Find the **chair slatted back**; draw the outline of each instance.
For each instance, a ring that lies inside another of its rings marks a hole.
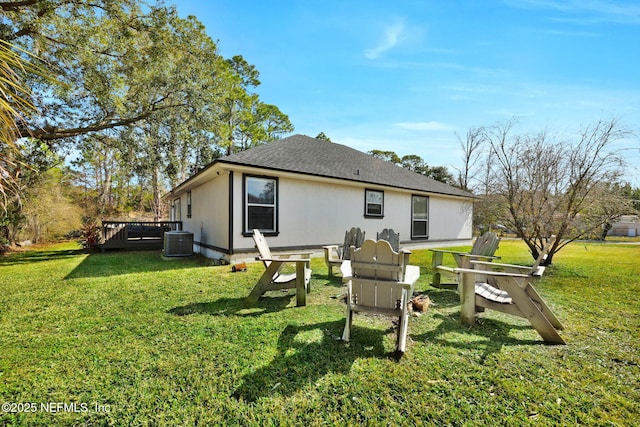
[[[404,277],[404,254],[393,251],[389,243],[384,240],[366,240],[360,249],[351,248],[351,263],[353,275],[352,284],[352,294],[357,305],[376,308],[397,310],[405,303],[403,293],[404,285],[400,283]]]
[[[253,237],[255,245],[259,252],[260,256],[263,260],[265,267],[267,267],[272,263],[269,261],[264,261],[264,259],[272,259],[272,255],[269,247],[264,236],[258,229],[253,229]]]
[[[389,229],[385,228],[381,232],[377,233],[377,240],[384,240],[390,243],[391,246],[394,251],[398,251],[400,243],[399,233],[395,233],[393,229]]]
[[[341,259],[346,260],[350,259],[350,249],[352,246],[356,248],[360,248],[362,246],[365,239],[365,233],[360,228],[354,227],[345,232],[345,237],[344,242],[341,253]]]
[[[470,252],[471,255],[493,256],[497,250],[500,240],[500,238],[493,232],[487,232],[477,238]]]
[[[544,260],[548,257],[548,253],[551,248],[556,240],[556,236],[552,235],[547,241],[544,245],[530,270],[528,274],[531,276],[541,276],[544,272],[545,267],[541,265]]]

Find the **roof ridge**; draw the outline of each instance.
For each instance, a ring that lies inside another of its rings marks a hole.
[[[288,172],[360,182],[369,184],[463,197],[475,197],[470,193],[413,171],[339,143],[315,138],[300,134],[290,136],[219,158],[212,164],[225,163]]]

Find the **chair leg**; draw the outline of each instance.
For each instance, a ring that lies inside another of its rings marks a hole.
[[[546,343],[562,344],[566,344],[562,337],[558,333],[555,327],[532,302],[533,310],[534,312],[527,317],[530,323],[543,339]]]
[[[346,316],[345,327],[343,333],[342,340],[346,342],[349,342],[350,336],[350,332],[352,324],[353,313],[347,305],[347,312]]]
[[[399,319],[398,337],[397,346],[397,351],[404,353],[406,349],[406,338],[408,327],[408,313],[403,313]]]
[[[537,303],[532,300],[529,294],[536,291],[530,285],[526,287],[530,288],[525,290],[514,281],[505,281],[501,283],[500,287],[508,292],[523,317],[526,318],[543,339],[546,343],[562,344],[566,344],[562,337],[557,333],[554,323],[559,323],[555,317],[551,320],[545,316],[544,308],[541,309]]]
[[[305,281],[305,285],[307,293],[311,293],[311,274],[312,272],[310,268],[309,263],[305,263],[305,269],[304,273]]]
[[[549,308],[546,303],[538,293],[532,286],[528,286],[525,291],[532,301],[537,305],[539,309],[547,320],[552,324],[554,328],[560,330],[564,329],[564,327],[560,321],[555,315]]]

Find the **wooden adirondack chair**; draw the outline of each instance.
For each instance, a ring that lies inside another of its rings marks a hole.
[[[437,268],[443,264],[443,254],[451,254],[454,258],[459,268],[471,268],[471,260],[479,260],[488,261],[501,258],[494,255],[499,245],[500,239],[494,232],[486,232],[475,240],[471,250],[468,252],[464,252],[436,249],[429,249],[433,252],[432,261],[434,272],[432,287],[454,289],[458,287],[458,283],[442,283],[441,270]]]
[[[265,271],[251,292],[247,299],[247,305],[255,305],[260,297],[267,291],[271,290],[288,289],[296,289],[297,306],[302,306],[306,305],[306,293],[310,291],[309,282],[310,284],[311,270],[309,266],[311,252],[279,254],[278,256],[273,256],[267,243],[260,230],[253,229],[253,238],[260,255],[255,259],[263,261],[265,267]],[[280,270],[288,263],[293,263],[296,267],[296,274],[281,274]]]
[[[360,249],[351,248],[351,260],[343,262],[341,269],[343,280],[347,285],[347,309],[345,326],[342,339],[349,342],[353,316],[354,312],[369,312],[398,318],[397,349],[400,353],[406,350],[406,338],[408,326],[408,305],[413,293],[413,287],[420,275],[419,266],[408,265],[410,251],[395,252],[387,241],[381,240],[377,241],[366,240]]]
[[[565,328],[534,288],[533,283],[543,275],[545,267],[541,265],[555,239],[554,235],[546,244],[532,267],[477,261],[471,261],[474,269],[456,268],[452,270],[461,275],[461,322],[471,326],[475,320],[475,313],[488,308],[527,319],[546,343],[566,344],[557,331]]]
[[[399,233],[395,233],[393,229],[389,229],[385,228],[381,232],[377,233],[377,240],[384,240],[390,243],[391,246],[394,251],[399,251],[399,247],[400,243]]]
[[[323,246],[325,259],[325,263],[327,264],[329,276],[333,276],[333,266],[340,267],[343,261],[349,259],[350,253],[350,247],[353,246],[357,248],[361,247],[365,239],[365,233],[359,228],[354,227],[345,232],[345,238],[342,246],[334,245]]]

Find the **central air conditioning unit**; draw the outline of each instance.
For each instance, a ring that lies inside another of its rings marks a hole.
[[[193,233],[184,231],[169,231],[164,233],[164,256],[191,256],[193,253]]]

